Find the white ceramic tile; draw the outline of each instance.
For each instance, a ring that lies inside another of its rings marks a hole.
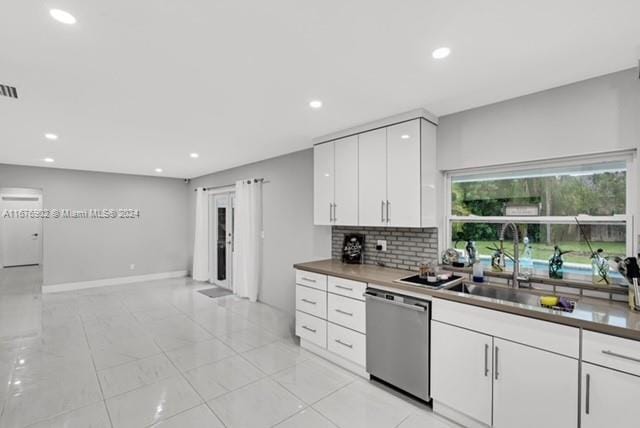
[[[167,351],[186,346],[195,343],[209,340],[214,338],[212,334],[208,332],[195,322],[184,315],[179,315],[148,323],[142,323],[149,330],[153,336],[155,342],[163,349]]]
[[[193,343],[183,347],[176,349],[167,352],[167,355],[181,371],[185,371],[226,358],[230,356],[235,355],[235,351],[225,344],[217,339],[214,339],[206,341]]]
[[[228,390],[233,390],[241,387],[253,382],[266,376],[266,375],[240,356],[234,356],[214,363],[209,364],[187,372],[186,375],[198,391],[203,391],[203,395],[207,395],[216,391],[218,385]]]
[[[197,394],[183,377],[172,377],[111,398],[106,401],[108,409],[114,428],[137,428],[147,426],[200,404],[201,400]]]
[[[394,427],[417,410],[414,406],[382,389],[365,381],[357,380],[313,405],[315,409],[340,427],[347,428],[385,428]]]
[[[243,352],[278,341],[279,338],[275,335],[257,327],[252,327],[245,329],[236,331],[227,336],[220,336],[220,339],[238,352]]]
[[[95,373],[77,372],[68,370],[61,372],[49,373],[43,378],[31,378],[27,373],[22,377],[14,377],[12,386],[5,404],[5,408],[0,419],[0,426],[7,427],[21,427],[100,401],[102,397]]]
[[[270,427],[282,421],[302,409],[305,405],[289,392],[271,379],[263,379],[208,402],[209,405],[227,427],[232,428],[240,427],[265,428]]]
[[[271,344],[254,349],[243,354],[243,356],[267,374],[273,374],[284,369],[291,367],[307,358],[305,355],[291,350],[276,342]]]
[[[185,411],[157,424],[153,425],[154,428],[224,428],[224,426],[208,407],[205,403],[192,409]]]
[[[169,359],[163,354],[154,356],[99,371],[98,376],[102,389],[105,398],[109,398],[114,396],[155,382],[159,380],[173,376],[178,375],[178,372]]]
[[[309,428],[336,428],[336,426],[327,419],[311,408],[306,408],[283,422],[275,426],[277,428],[302,428],[300,427]]]
[[[353,381],[353,378],[341,371],[324,366],[313,360],[308,360],[294,366],[279,373],[272,378],[307,403],[311,404],[334,392]]]
[[[111,424],[108,417],[103,401],[93,404],[52,418],[29,426],[28,428],[111,428]]]
[[[397,428],[454,428],[458,426],[441,418],[435,415],[429,411],[424,411],[412,415],[405,419]]]

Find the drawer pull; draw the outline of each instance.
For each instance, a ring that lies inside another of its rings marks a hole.
[[[315,333],[318,331],[315,329],[313,329],[304,325],[303,324],[302,328],[313,333]]]
[[[353,288],[340,285],[335,285],[335,287],[340,289],[349,291],[353,291]]]
[[[484,357],[484,376],[487,377],[489,372],[488,361],[488,357],[489,345],[487,344],[485,344]]]
[[[318,303],[314,301],[313,301],[303,298],[300,300],[302,301],[309,304],[315,305]]]
[[[335,311],[341,314],[348,316],[352,316],[355,314],[348,312],[338,309],[335,309]]]
[[[585,411],[588,416],[590,413],[590,374],[586,374],[586,384],[585,405]]]
[[[309,278],[305,277],[301,277],[302,280],[307,281],[314,283],[318,282],[314,279]]]
[[[640,358],[636,358],[617,353],[614,352],[609,350],[602,350],[603,354],[615,357],[624,359],[635,362],[640,363]]]
[[[339,339],[335,339],[335,342],[339,344],[349,348],[353,348],[353,346],[354,345],[350,344],[343,342]]]

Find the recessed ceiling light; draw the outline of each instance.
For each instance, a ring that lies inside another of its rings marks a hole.
[[[155,172],[158,173],[162,173],[163,171],[163,169],[161,168],[155,168]]]
[[[312,100],[311,102],[310,100],[309,106],[314,109],[318,109],[322,107],[323,105],[322,101],[320,100]]]
[[[51,133],[45,133],[44,135],[46,139],[54,141],[59,139],[58,135]]]
[[[55,160],[53,158],[47,157],[43,159],[43,161],[49,163],[53,163]]]
[[[73,15],[68,12],[58,9],[51,9],[50,12],[51,17],[59,22],[70,25],[75,24],[77,21],[75,17]]]
[[[400,138],[402,139],[406,139],[405,140],[410,138],[410,135],[406,134],[402,134]]]
[[[435,59],[441,59],[445,58],[449,56],[451,52],[450,48],[446,47],[442,47],[435,49],[432,53],[432,57]]]
[[[199,156],[199,154],[197,153],[190,153],[190,157],[196,159],[194,158],[198,158]]]

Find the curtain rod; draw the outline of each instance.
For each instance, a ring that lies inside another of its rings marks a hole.
[[[235,186],[235,182],[231,184],[224,185],[209,187],[203,187],[202,189],[205,191],[228,187]],[[251,180],[247,180],[248,185],[252,182],[255,183],[262,182],[263,184],[270,183],[270,181],[266,180],[266,182],[264,178],[256,178]],[[199,187],[194,189],[194,191],[198,191]]]

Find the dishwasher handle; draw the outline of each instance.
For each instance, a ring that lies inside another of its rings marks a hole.
[[[395,305],[403,308],[413,310],[419,312],[424,312],[428,309],[424,306],[407,304],[379,297],[369,293],[364,293],[365,298],[377,301],[383,303]]]

